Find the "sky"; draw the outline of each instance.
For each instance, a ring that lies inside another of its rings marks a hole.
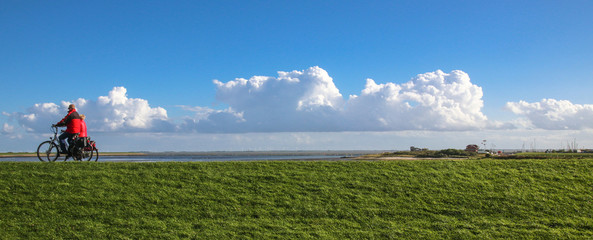
[[[80,114],[86,114],[89,134],[103,151],[243,151],[266,150],[403,150],[413,146],[432,149],[463,148],[470,143],[496,149],[563,149],[568,147],[593,148],[593,14],[593,1],[583,0],[557,1],[172,1],[22,1],[4,0],[0,8],[0,152],[34,151],[39,143],[50,137],[50,126],[66,116],[68,104],[75,103]]]

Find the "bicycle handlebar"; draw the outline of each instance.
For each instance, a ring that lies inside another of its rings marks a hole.
[[[52,132],[57,134],[58,130],[58,126],[57,126],[54,124],[51,125]]]

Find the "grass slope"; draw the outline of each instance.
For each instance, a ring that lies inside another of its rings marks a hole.
[[[250,238],[362,239],[375,238],[389,239],[446,238],[480,239],[489,238],[590,238],[593,234],[593,160],[424,160],[416,161],[317,161],[174,163],[0,163],[0,235],[7,239],[55,238],[116,239],[192,238],[205,239]]]

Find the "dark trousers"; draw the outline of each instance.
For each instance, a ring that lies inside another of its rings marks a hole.
[[[59,138],[59,142],[60,148],[62,153],[67,153],[67,145],[68,147],[67,139],[68,141],[76,134],[74,133],[63,132],[58,138]]]

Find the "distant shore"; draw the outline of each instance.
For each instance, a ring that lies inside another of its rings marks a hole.
[[[100,153],[101,156],[142,156],[147,155],[146,153],[136,152],[107,152],[105,153]],[[6,158],[25,157],[37,157],[36,153],[0,153],[0,158]]]
[[[312,150],[310,151],[219,151],[197,152],[100,152],[100,156],[285,156],[289,155],[294,156],[309,156],[316,155],[354,157],[364,156],[364,155],[380,153],[384,151],[362,150],[354,150],[332,151],[316,151]],[[30,157],[36,157],[36,153],[18,152],[7,152],[5,153],[0,153],[0,158]]]

